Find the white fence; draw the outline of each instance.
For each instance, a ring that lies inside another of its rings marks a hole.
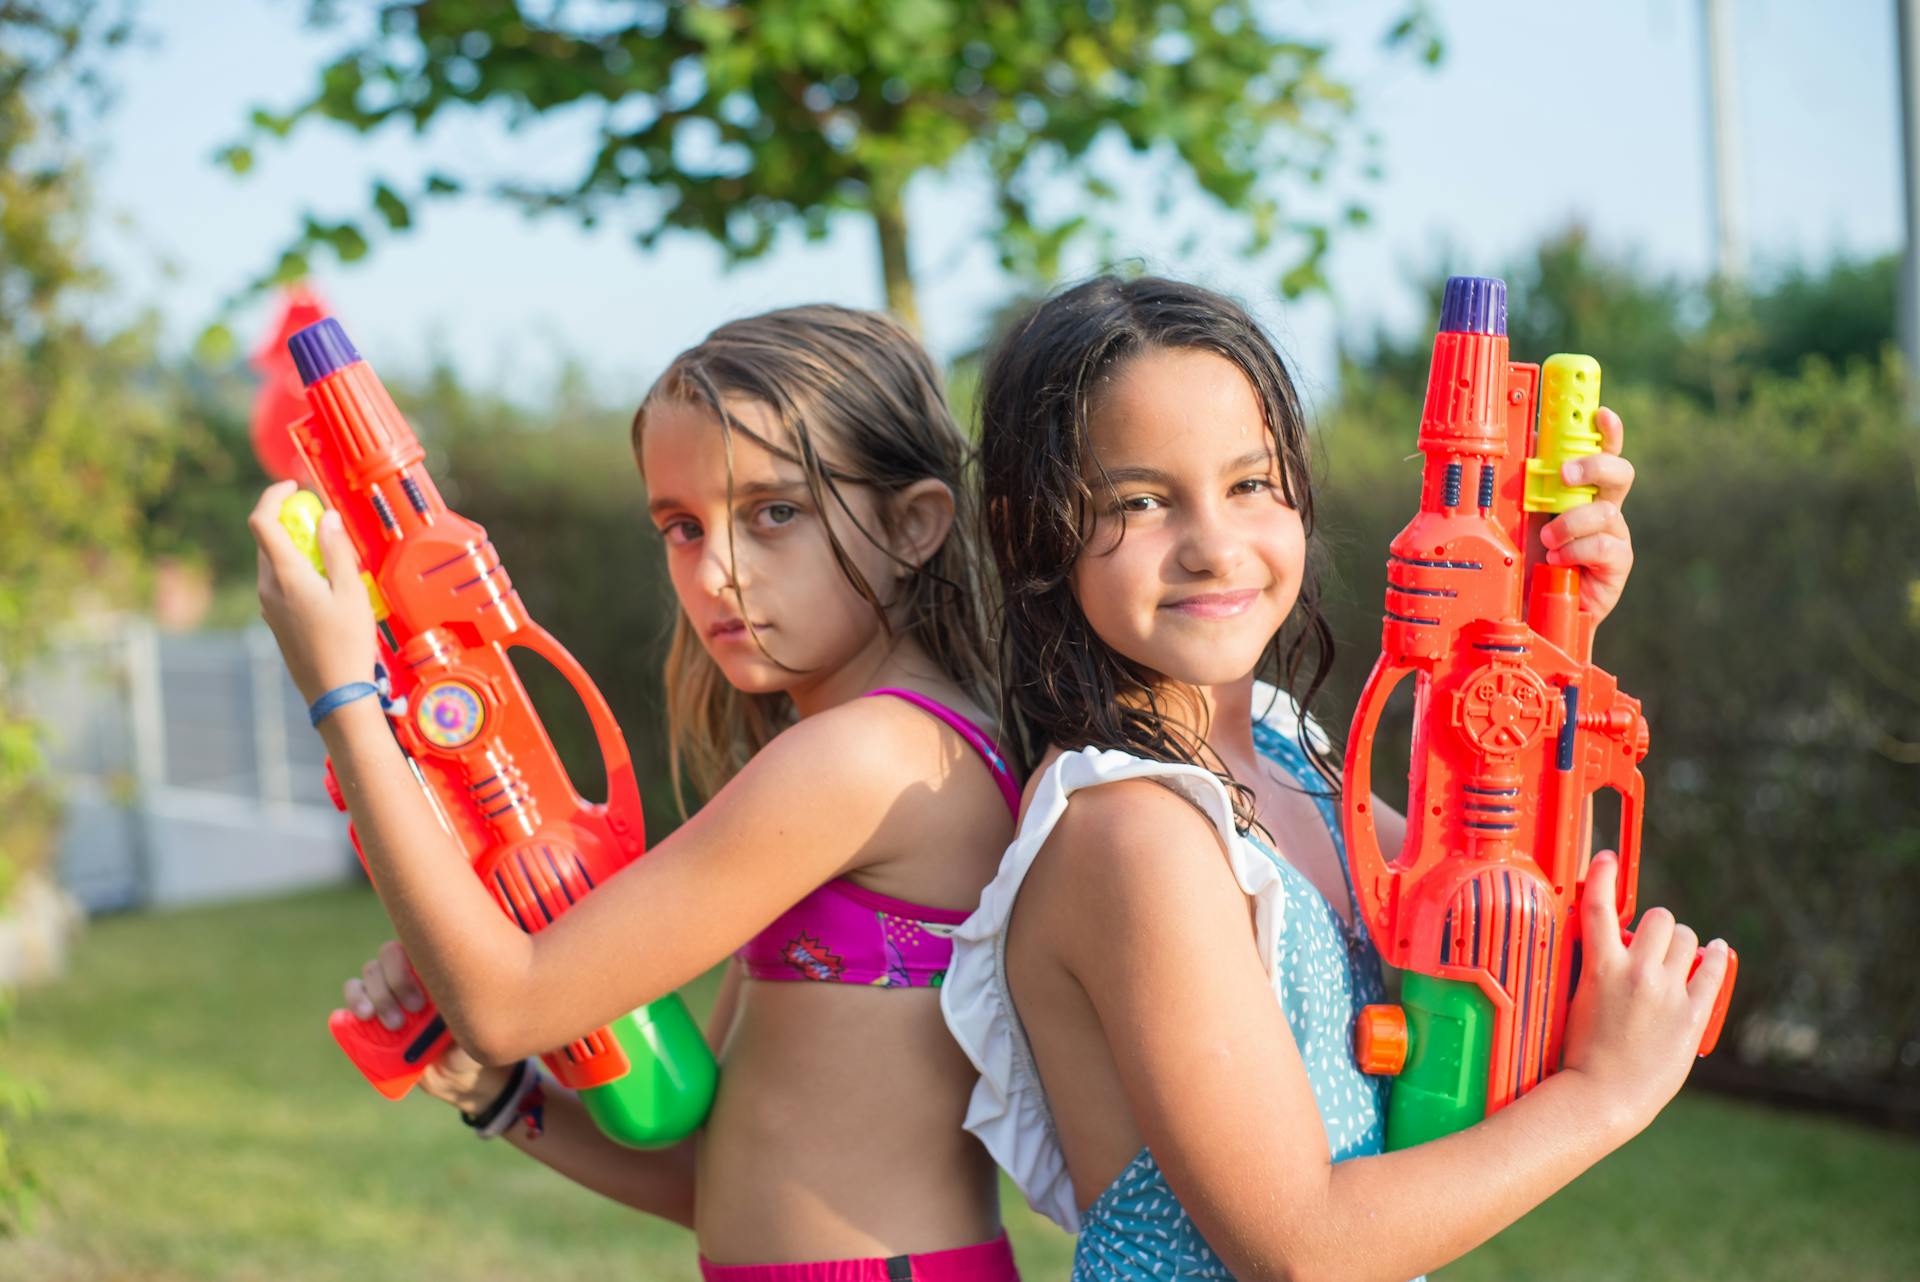
[[[28,682],[28,703],[47,728],[49,757],[61,780],[66,819],[59,856],[58,878],[91,911],[178,905],[272,893],[357,876],[344,816],[330,805],[323,786],[324,750],[262,624],[243,631],[164,635],[142,619],[66,642]]]

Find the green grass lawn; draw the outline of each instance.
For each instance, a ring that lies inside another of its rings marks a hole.
[[[341,980],[387,933],[370,892],[342,890],[250,905],[102,920],[83,941],[71,979],[24,996],[6,1064],[44,1084],[49,1103],[19,1139],[51,1193],[28,1236],[0,1246],[0,1281],[271,1279],[280,1282],[447,1278],[465,1281],[605,1278],[694,1279],[692,1237],[574,1188],[504,1145],[475,1144],[444,1107],[425,1099],[383,1104],[343,1062],[323,1027]],[[1445,1282],[1491,1279],[1902,1279],[1920,1276],[1920,1146],[1851,1126],[1696,1095],[1684,1097],[1646,1134],[1492,1243],[1444,1272]],[[1008,1191],[1006,1218],[1029,1282],[1065,1278],[1072,1243]],[[710,985],[688,994],[699,1011],[711,997]]]

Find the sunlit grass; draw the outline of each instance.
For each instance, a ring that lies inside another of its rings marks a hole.
[[[445,1276],[471,1282],[612,1277],[668,1281],[695,1278],[692,1238],[570,1185],[503,1145],[477,1145],[444,1107],[423,1099],[384,1105],[344,1065],[323,1027],[342,978],[387,932],[378,904],[367,891],[342,890],[245,905],[99,921],[83,941],[70,979],[24,996],[7,1063],[46,1085],[47,1107],[20,1139],[51,1193],[27,1238],[0,1246],[0,1279],[45,1282],[232,1279],[339,1282]],[[1688,1096],[1645,1135],[1485,1248],[1445,1272],[1445,1282],[1485,1279],[1903,1279],[1920,1273],[1920,1145],[1827,1120],[1775,1113],[1711,1097]],[[1006,1218],[1027,1278],[1064,1279],[1072,1243],[1010,1194]],[[712,999],[710,981],[687,994],[698,1012]]]

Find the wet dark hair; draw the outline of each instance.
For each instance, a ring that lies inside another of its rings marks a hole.
[[[1300,744],[1324,780],[1337,791],[1338,779],[1309,739],[1305,710],[1325,682],[1336,648],[1322,609],[1307,433],[1298,394],[1280,355],[1252,317],[1233,300],[1199,287],[1153,276],[1128,279],[1107,275],[1081,283],[1040,302],[1008,326],[990,356],[981,387],[981,465],[987,538],[1001,583],[1001,731],[1003,742],[1029,768],[1049,747],[1119,749],[1148,759],[1204,765],[1227,783],[1240,827],[1252,826],[1252,793],[1218,762],[1198,758],[1207,728],[1178,720],[1176,708],[1193,700],[1169,679],[1118,654],[1098,638],[1074,596],[1071,575],[1094,530],[1094,514],[1116,497],[1109,483],[1098,497],[1085,478],[1091,410],[1122,368],[1142,352],[1198,349],[1220,355],[1242,370],[1254,391],[1280,467],[1282,498],[1300,514],[1309,540],[1307,565],[1295,608],[1264,654],[1260,671],[1300,705]]]

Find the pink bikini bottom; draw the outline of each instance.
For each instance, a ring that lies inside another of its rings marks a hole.
[[[1009,1243],[1004,1233],[994,1240],[974,1246],[896,1257],[763,1265],[716,1265],[702,1258],[699,1264],[704,1282],[1020,1282]]]

